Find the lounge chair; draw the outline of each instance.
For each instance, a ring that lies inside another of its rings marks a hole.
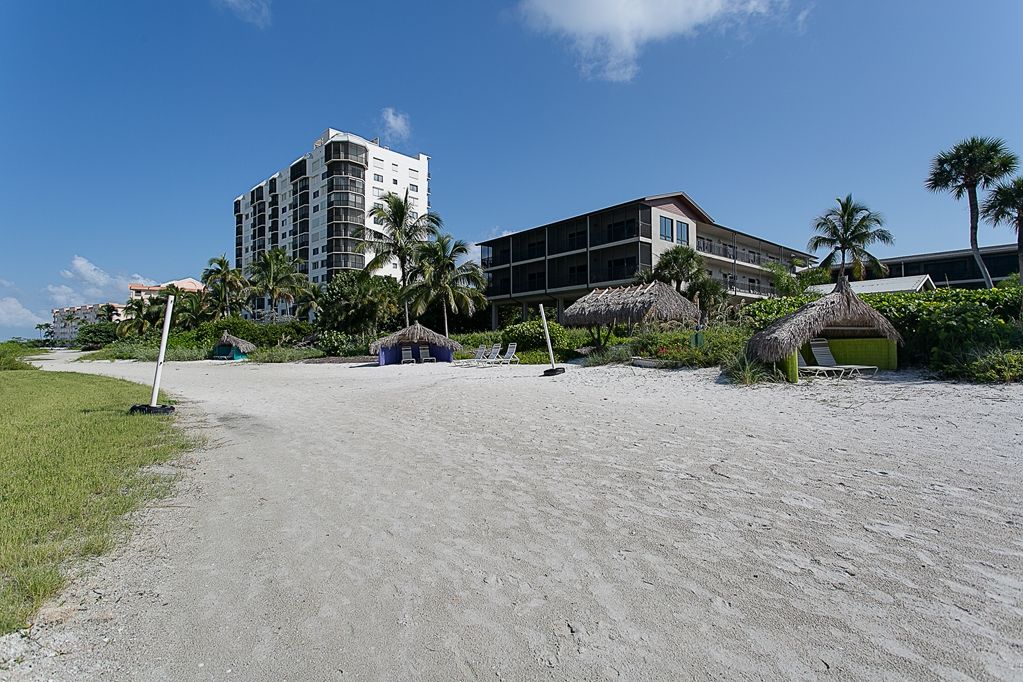
[[[857,365],[845,365],[837,363],[830,350],[830,347],[827,340],[822,338],[817,338],[810,341],[811,350],[818,365],[831,368],[835,368],[843,370],[848,377],[856,377],[861,376],[866,372],[870,372],[871,375],[876,374],[879,368],[877,366]]]
[[[516,354],[517,343],[510,343],[506,352],[503,356],[498,355],[498,364],[506,364],[510,365],[519,363],[520,359]]]
[[[401,349],[402,355],[401,364],[415,364],[415,360],[413,355],[411,346],[402,346]]]
[[[483,358],[480,360],[480,364],[484,366],[499,363],[501,354],[501,343],[493,345],[489,353],[485,354]]]
[[[817,365],[808,365],[800,352],[797,349],[798,369],[799,376],[818,377],[832,377],[841,378],[845,375],[845,370],[835,367],[829,367]]]
[[[480,345],[477,349],[473,358],[454,361],[452,364],[460,366],[475,364],[481,362],[485,355],[487,350],[485,345]]]
[[[419,345],[420,353],[420,361],[424,363],[431,362],[435,363],[437,360],[436,358],[430,355],[430,349],[428,345]]]

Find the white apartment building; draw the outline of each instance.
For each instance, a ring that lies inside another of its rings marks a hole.
[[[84,325],[107,320],[108,313],[113,315],[111,321],[118,322],[124,318],[124,305],[110,303],[64,307],[52,309],[52,323],[51,334],[53,339],[57,341],[71,341],[76,338],[79,328]]]
[[[368,211],[390,191],[404,197],[406,191],[416,214],[427,212],[430,206],[428,155],[408,156],[356,135],[328,128],[314,143],[311,150],[234,200],[235,226],[235,265],[246,271],[262,252],[275,247],[282,247],[290,256],[300,258],[304,263],[303,270],[314,283],[325,284],[338,272],[345,269],[362,269],[371,255],[358,252],[359,234],[364,227],[373,228]],[[397,276],[397,264],[392,262],[377,273]]]

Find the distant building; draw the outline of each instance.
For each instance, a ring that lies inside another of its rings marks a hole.
[[[557,306],[559,318],[564,307],[594,289],[632,282],[639,271],[652,268],[662,253],[676,245],[688,245],[700,252],[708,275],[722,282],[733,296],[748,299],[763,298],[774,294],[771,276],[765,265],[774,262],[794,269],[794,258],[805,263],[813,262],[811,254],[718,224],[683,191],[637,198],[631,201],[481,242],[481,264],[488,283],[487,296],[492,305],[492,323],[496,325],[496,306],[507,303],[529,305],[542,302]]]
[[[59,341],[70,341],[76,338],[79,328],[84,325],[107,320],[108,305],[112,310],[112,321],[118,322],[123,319],[124,305],[109,303],[104,304],[92,304],[51,309],[53,318],[51,333],[53,339]]]
[[[363,270],[368,256],[359,250],[361,230],[369,224],[368,211],[390,192],[403,196],[407,193],[414,218],[430,210],[429,159],[428,155],[408,156],[351,133],[328,129],[313,143],[312,150],[234,199],[235,266],[246,270],[265,251],[278,247],[303,261],[302,271],[315,283],[328,283],[336,273],[348,269]],[[397,276],[397,261],[392,261],[377,273]],[[266,300],[255,302],[255,317],[260,317],[268,308]]]
[[[869,280],[922,275],[929,275],[936,287],[969,288],[984,288],[984,281],[970,249],[954,250],[879,259],[889,269],[887,277],[871,272],[867,273],[865,279]],[[1017,246],[1014,244],[980,247],[981,256],[995,284],[1018,272]],[[833,271],[837,276],[837,267]]]
[[[934,290],[936,286],[928,274],[902,277],[892,277],[880,279],[859,281],[849,280],[853,293],[858,295],[876,293],[916,292]],[[808,293],[830,294],[834,289],[836,284],[822,284],[820,285],[813,285],[807,288]]]
[[[139,283],[133,283],[129,284],[129,299],[143,299],[147,300],[160,294],[169,287],[173,286],[182,291],[187,292],[198,292],[204,290],[206,286],[200,281],[189,277],[184,279],[174,280],[155,285],[147,285]]]

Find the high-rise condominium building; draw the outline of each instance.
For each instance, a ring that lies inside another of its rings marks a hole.
[[[313,144],[313,149],[234,200],[236,266],[246,270],[265,251],[278,246],[304,262],[303,270],[314,283],[325,283],[343,269],[362,269],[372,254],[361,253],[357,247],[362,228],[374,226],[368,216],[369,209],[390,191],[403,197],[407,191],[413,211],[419,214],[429,210],[429,157],[423,154],[412,157],[350,133],[327,129]],[[388,263],[378,274],[397,274],[397,263]]]

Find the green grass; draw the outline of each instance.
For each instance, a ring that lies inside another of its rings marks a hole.
[[[317,349],[311,348],[273,347],[267,348],[258,348],[248,355],[248,360],[252,362],[265,363],[280,363],[293,362],[325,356],[323,352]]]
[[[132,360],[154,362],[158,359],[159,346],[133,341],[118,341],[99,350],[84,354],[77,360],[82,361],[93,361]],[[165,361],[192,361],[208,359],[212,356],[212,347],[169,346],[165,353]]]
[[[29,370],[39,369],[36,366],[24,361],[22,358],[43,353],[40,349],[31,347],[27,345],[14,341],[0,342],[0,371]]]
[[[66,572],[76,560],[108,551],[118,531],[123,530],[123,516],[147,500],[168,492],[170,478],[141,470],[148,465],[169,460],[190,445],[189,440],[172,426],[172,417],[130,417],[126,411],[131,404],[148,402],[148,387],[103,377],[37,371],[33,372],[0,372],[0,586],[0,634],[24,627],[35,610],[64,585]]]

